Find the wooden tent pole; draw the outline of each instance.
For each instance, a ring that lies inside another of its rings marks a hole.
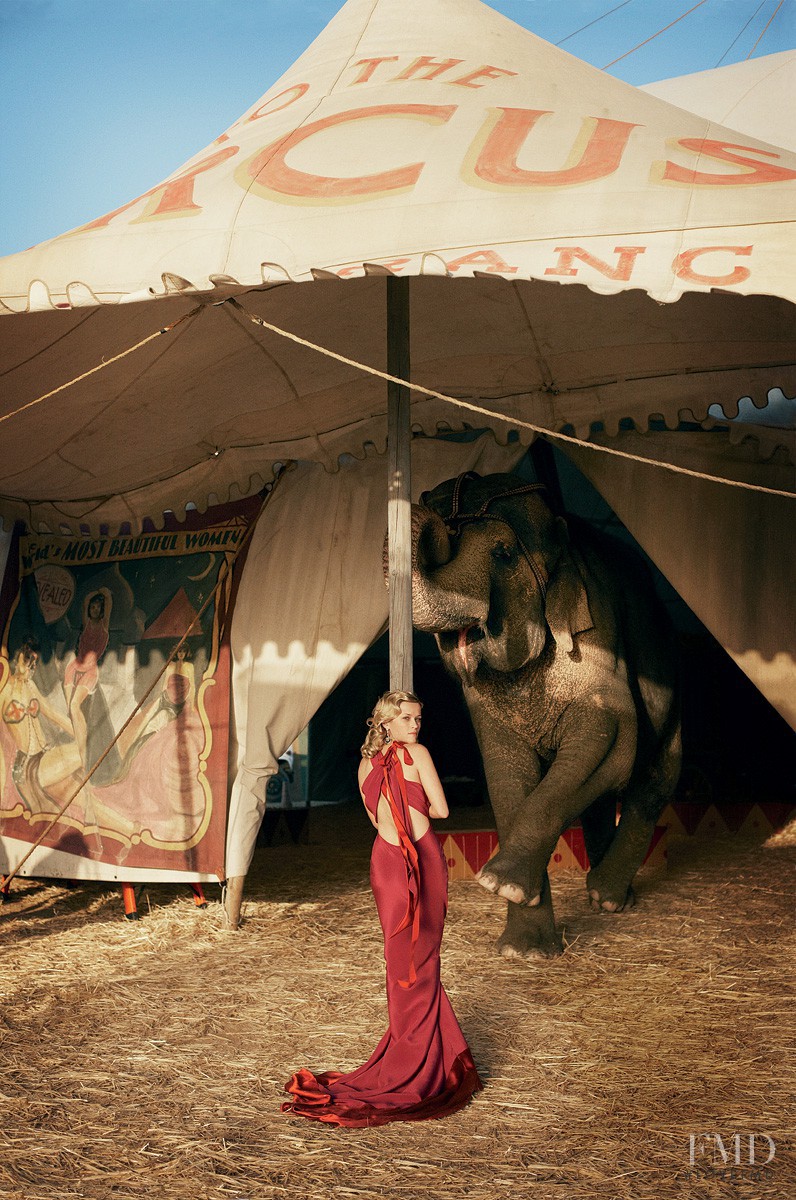
[[[390,690],[413,690],[411,567],[411,448],[410,393],[406,387],[388,381],[388,567],[389,591]],[[410,278],[387,277],[387,373],[409,381],[410,377]]]

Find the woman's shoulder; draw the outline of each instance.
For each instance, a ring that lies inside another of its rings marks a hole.
[[[416,743],[410,747],[410,753],[413,760],[417,766],[432,764],[431,754],[426,747],[420,743]]]
[[[360,760],[358,771],[358,779],[361,785],[370,774],[374,766],[374,759],[364,756]]]

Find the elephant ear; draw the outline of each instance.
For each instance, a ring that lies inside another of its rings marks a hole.
[[[561,555],[548,584],[545,605],[545,614],[548,625],[558,647],[570,655],[575,648],[574,635],[593,629],[594,623],[589,605],[586,585],[587,571],[582,557],[570,542],[565,522],[559,518],[559,533],[564,543]]]

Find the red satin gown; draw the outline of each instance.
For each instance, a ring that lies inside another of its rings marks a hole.
[[[326,1123],[349,1127],[377,1126],[392,1121],[415,1121],[442,1117],[461,1109],[482,1086],[467,1044],[440,979],[440,948],[447,906],[447,867],[439,841],[431,828],[413,843],[409,807],[428,817],[429,802],[420,783],[405,779],[394,743],[373,758],[374,767],[362,786],[368,809],[375,817],[381,795],[387,797],[400,840],[397,846],[376,835],[371,856],[371,883],[384,936],[389,1026],[367,1063],[350,1073],[298,1071],[284,1087],[294,1098],[282,1105],[282,1110]],[[407,747],[399,744],[406,763],[412,763]]]

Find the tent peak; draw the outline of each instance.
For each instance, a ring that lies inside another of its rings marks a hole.
[[[741,292],[796,296],[796,272],[784,260],[780,245],[794,209],[796,157],[640,91],[547,43],[476,0],[410,0],[348,0],[314,42],[240,119],[170,176],[112,212],[0,264],[0,297],[9,313],[68,303],[68,286],[77,280],[85,287],[79,303],[135,302],[159,297],[164,275],[167,294],[310,280],[321,270],[345,278],[363,273],[363,263],[394,274],[446,273],[455,278],[484,272],[503,278],[582,283],[605,294],[638,288],[660,301],[675,301],[683,292],[725,287]]]

